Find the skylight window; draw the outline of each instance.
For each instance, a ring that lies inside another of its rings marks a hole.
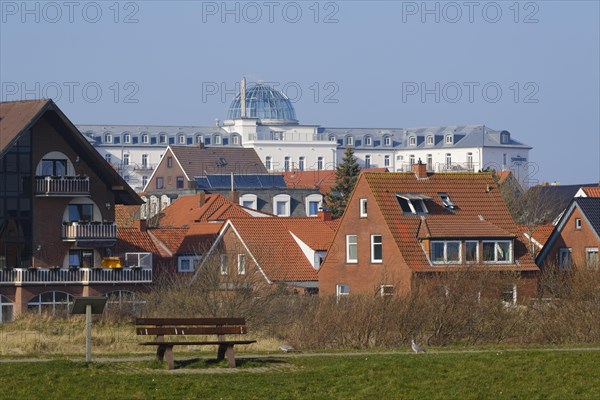
[[[425,203],[425,200],[431,200],[431,197],[420,194],[414,193],[397,193],[396,196],[399,203],[404,213],[411,214],[420,214],[429,213]]]
[[[451,200],[448,194],[446,193],[438,193],[443,204],[446,208],[453,210],[456,206]]]

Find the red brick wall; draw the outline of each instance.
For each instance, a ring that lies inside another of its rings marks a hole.
[[[402,256],[387,226],[365,179],[361,177],[357,183],[353,196],[345,211],[342,222],[333,240],[332,245],[319,271],[319,294],[323,296],[336,295],[336,284],[347,284],[350,288],[350,294],[363,293],[374,293],[382,284],[394,286],[394,293],[409,293],[411,285],[411,273]],[[382,234],[383,263],[371,263],[371,234]],[[357,235],[358,264],[346,263],[346,235]],[[367,199],[367,218],[361,218],[359,211],[361,197]]]
[[[185,175],[183,171],[170,150],[167,150],[161,161],[157,167],[153,176],[149,183],[147,192],[150,192],[158,190],[176,190],[177,176],[184,177],[184,188],[188,188],[189,184],[185,179]],[[163,177],[163,189],[157,189],[156,182],[158,177]],[[168,158],[172,156],[172,167],[168,167]]]

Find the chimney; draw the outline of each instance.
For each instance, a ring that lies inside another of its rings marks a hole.
[[[418,179],[423,179],[427,178],[427,165],[422,163],[421,159],[419,157],[418,163],[412,165],[412,170],[415,175]]]
[[[330,211],[320,210],[319,210],[317,215],[320,220],[323,221],[332,221],[332,214]]]
[[[206,200],[206,195],[204,191],[200,191],[197,193],[198,201],[198,206],[199,208],[203,206],[205,204]]]
[[[235,191],[231,191],[230,194],[230,200],[235,203],[238,204],[239,204],[239,192]]]
[[[147,220],[145,219],[138,219],[134,221],[134,227],[136,228],[141,232],[146,232],[147,230]]]

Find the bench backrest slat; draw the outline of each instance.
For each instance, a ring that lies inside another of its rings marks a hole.
[[[220,318],[213,317],[209,318],[136,318],[136,325],[168,326],[202,326],[204,325],[213,326],[246,325],[245,318]]]
[[[139,335],[209,335],[216,334],[214,335],[235,334],[246,334],[247,332],[246,326],[215,326],[211,327],[207,326],[202,327],[192,326],[180,327],[136,327],[136,334]]]

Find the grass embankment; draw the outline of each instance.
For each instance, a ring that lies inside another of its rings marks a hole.
[[[524,351],[409,354],[340,355],[304,357],[240,359],[240,368],[233,370],[202,360],[180,360],[176,371],[168,371],[154,361],[87,364],[63,360],[29,363],[0,363],[0,379],[3,393],[14,399],[44,398],[49,399],[194,399],[198,398],[241,399],[338,399],[453,399],[596,399],[600,389],[599,351],[535,351]]]

